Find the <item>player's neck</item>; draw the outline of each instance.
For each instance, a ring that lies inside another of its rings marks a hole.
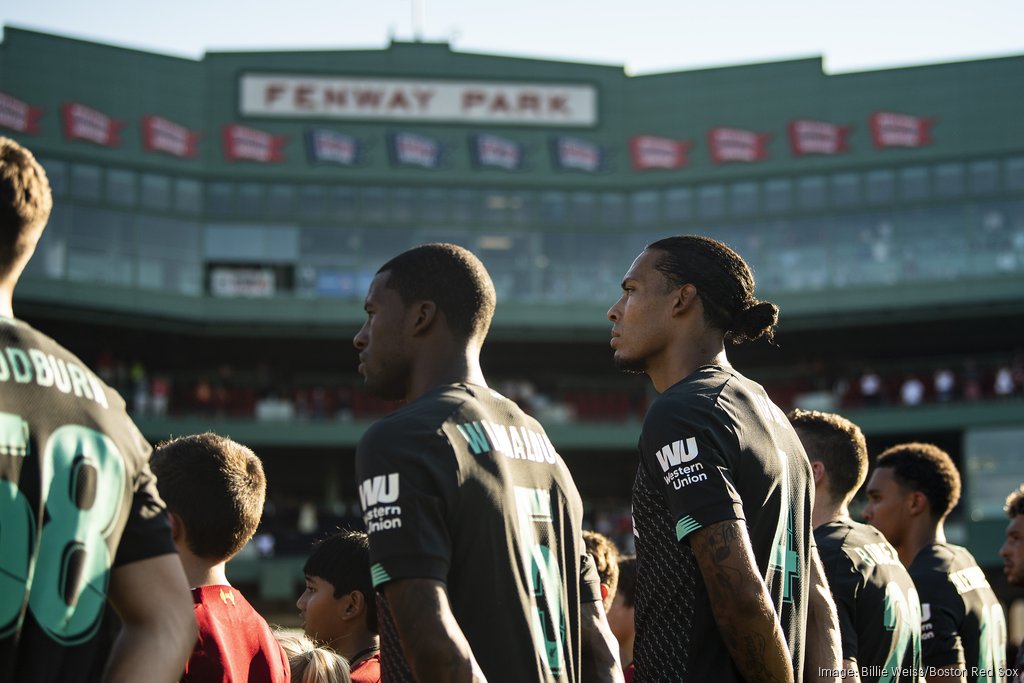
[[[897,549],[901,562],[905,567],[909,567],[918,554],[925,548],[937,543],[946,543],[946,538],[942,521],[935,524],[927,519],[920,519],[913,522],[904,540]]]
[[[0,283],[0,316],[8,318],[14,318],[12,302],[13,298],[13,287],[5,283]]]
[[[189,584],[192,588],[211,585],[230,585],[225,573],[226,561],[211,565],[209,561],[198,557],[189,552],[178,552]]]
[[[848,518],[850,517],[849,510],[846,504],[842,502],[836,503],[816,490],[816,496],[812,513],[812,528],[816,529],[822,525]]]
[[[366,630],[358,630],[352,633],[341,636],[330,643],[332,649],[346,658],[352,667],[379,651],[380,646],[379,637]]]
[[[410,377],[405,399],[410,402],[437,387],[450,384],[465,383],[483,386],[487,386],[479,361],[479,347],[467,346],[446,349],[442,352],[433,354],[423,354],[418,363],[414,364]]]
[[[650,378],[657,392],[661,393],[702,367],[708,365],[730,366],[721,337],[710,339],[705,336],[692,343],[679,344],[669,348],[659,357],[649,359],[646,372]]]

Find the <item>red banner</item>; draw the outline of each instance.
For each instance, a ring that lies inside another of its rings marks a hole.
[[[690,141],[685,141],[647,135],[639,135],[631,138],[630,147],[633,169],[639,171],[650,169],[676,169],[685,167],[688,163],[687,153],[691,145]]]
[[[40,131],[38,123],[43,112],[42,108],[32,107],[28,104],[4,92],[0,92],[0,126],[20,133],[31,134],[36,134]]]
[[[832,123],[812,120],[792,120],[788,125],[789,140],[792,154],[798,156],[813,154],[835,155],[848,151],[847,138],[852,126],[845,126]]]
[[[198,141],[201,133],[192,131],[170,120],[154,115],[143,116],[140,125],[142,136],[143,148],[148,152],[164,153],[181,158],[195,158],[198,154]]]
[[[767,151],[766,146],[771,134],[731,128],[718,127],[710,130],[708,134],[708,138],[712,159],[716,163],[741,162],[755,162],[767,159]]]
[[[890,112],[875,112],[870,117],[870,127],[874,144],[876,148],[899,147],[908,147],[912,148],[925,146],[932,143],[930,128],[935,122],[935,118],[925,117],[919,117],[905,114]]]
[[[223,145],[225,158],[229,161],[252,161],[260,163],[281,163],[284,159],[282,149],[288,140],[286,136],[276,136],[263,131],[239,125],[231,124],[223,126]]]
[[[65,137],[70,140],[85,140],[102,146],[114,148],[120,145],[119,131],[124,123],[87,106],[76,102],[67,102],[62,107],[62,112]]]

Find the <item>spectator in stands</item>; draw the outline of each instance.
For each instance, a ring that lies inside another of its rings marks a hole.
[[[912,375],[908,375],[905,379],[901,387],[901,401],[904,406],[919,406],[923,401],[925,388],[923,383],[916,377]]]
[[[267,623],[251,606],[240,592],[229,584],[225,572],[226,563],[251,539],[259,523],[265,499],[266,481],[260,460],[250,449],[229,439],[210,433],[178,438],[158,446],[152,457],[152,468],[157,477],[160,494],[167,503],[173,537],[192,590],[195,617],[199,627],[199,639],[186,666],[182,682],[219,682],[223,680],[245,680],[254,683],[287,683],[289,676],[288,660]]]
[[[154,377],[150,386],[150,406],[152,414],[157,417],[161,417],[166,416],[170,399],[171,385],[170,378],[164,374],[159,374]]]
[[[307,637],[278,631],[276,635],[289,660],[292,683],[351,683],[349,664],[344,658],[332,650],[318,646]]]
[[[941,402],[950,402],[955,396],[956,381],[953,371],[946,367],[943,367],[936,370],[933,377],[933,386],[937,400]]]
[[[1004,562],[1004,572],[1010,584],[1019,587],[1024,587],[1024,483],[1007,497],[1004,509],[1009,519],[1009,523],[1006,530],[1006,539],[999,553]],[[1024,640],[1022,638],[1014,663],[1011,667],[1018,672],[1011,683],[1024,683]]]
[[[860,391],[863,399],[864,405],[872,407],[880,405],[883,401],[882,386],[881,378],[872,369],[866,369],[862,374],[859,381]]]
[[[593,560],[600,579],[602,599],[605,611],[609,610],[615,597],[619,576],[619,569],[618,564],[619,552],[613,541],[606,536],[598,532],[590,530],[583,530],[583,536],[587,549]]]
[[[993,390],[996,397],[1001,398],[1007,398],[1011,396],[1015,393],[1015,386],[1012,369],[1005,365],[998,368],[995,375]]]
[[[371,579],[368,539],[365,532],[345,530],[333,533],[318,543],[304,565],[305,589],[296,603],[301,615],[306,636],[345,657],[350,665],[352,683],[379,683],[381,677],[376,596]]]
[[[619,572],[617,590],[611,607],[608,612],[608,620],[613,634],[618,641],[620,658],[625,673],[625,683],[631,683],[634,669],[633,660],[633,647],[635,636],[635,625],[634,620],[635,612],[636,556],[625,556],[618,559]]]
[[[968,359],[965,363],[964,378],[964,386],[963,395],[965,400],[970,401],[979,401],[982,397],[982,386],[979,373],[975,359]]]

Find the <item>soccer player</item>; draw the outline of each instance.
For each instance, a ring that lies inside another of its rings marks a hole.
[[[749,268],[740,256],[720,242],[700,236],[675,236],[652,243],[635,260],[622,281],[623,294],[608,312],[615,362],[622,370],[647,373],[658,393],[645,418],[639,444],[640,460],[632,495],[638,567],[636,597],[635,679],[636,683],[692,681],[801,680],[806,659],[809,679],[834,675],[840,664],[835,612],[811,544],[811,473],[803,448],[785,416],[760,387],[731,367],[724,344],[770,336],[777,321],[777,306],[753,298],[754,282]]]
[[[354,683],[380,683],[381,671],[376,596],[370,577],[369,549],[367,533],[359,531],[337,531],[318,543],[304,565],[305,589],[297,602],[302,618],[305,634],[316,642],[336,651],[347,659],[351,668],[351,678]]]
[[[613,603],[617,588],[619,577],[619,550],[613,541],[599,532],[584,529],[583,536],[587,550],[593,561],[600,580],[600,586],[603,606],[607,614]]]
[[[372,580],[382,597],[379,607],[384,678],[388,683],[483,680],[557,682],[621,680],[600,596],[599,583],[581,538],[582,503],[573,479],[540,425],[511,401],[487,387],[478,357],[496,305],[493,283],[480,261],[463,247],[433,243],[406,251],[380,267],[365,299],[366,321],[354,339],[366,388],[387,399],[405,399],[406,405],[373,425],[358,443],[356,465],[363,516],[369,535]]]
[[[1010,585],[1024,587],[1024,483],[1007,497],[1004,509],[1010,521],[1006,530],[1006,540],[999,553],[1004,562],[1004,572]],[[1024,640],[1021,641],[1013,667],[1016,673],[1012,683],[1024,683]]]
[[[73,683],[87,679],[97,648],[97,635],[107,599],[124,622],[107,665],[105,681],[176,681],[196,636],[187,585],[149,465],[150,447],[126,414],[124,401],[79,360],[56,342],[13,317],[12,293],[47,223],[53,200],[45,173],[29,151],[9,139],[0,137],[0,548],[0,680],[39,683]]]
[[[199,638],[185,668],[182,683],[220,682],[224,680],[245,680],[255,683],[287,683],[289,667],[287,658],[270,628],[239,591],[231,586],[225,574],[227,562],[251,539],[261,519],[266,493],[266,480],[260,459],[249,448],[212,432],[173,439],[158,446],[152,456],[152,468],[158,479],[159,492],[167,504],[173,536],[192,591],[195,617],[199,628]]]
[[[619,660],[624,668],[625,683],[631,683],[634,674],[633,653],[635,634],[635,606],[636,560],[635,556],[619,557],[619,578],[616,593],[611,607],[608,611],[609,626],[619,645]]]
[[[895,548],[916,585],[922,609],[922,660],[928,683],[995,681],[999,668],[1005,668],[1006,626],[1002,608],[973,556],[964,548],[947,543],[943,527],[944,520],[959,500],[961,486],[959,473],[947,453],[932,444],[908,443],[891,447],[879,455],[867,486],[868,503],[864,512],[865,519],[881,531]]]
[[[810,460],[815,488],[812,518],[815,541],[838,612],[844,668],[847,672],[846,680],[876,683],[880,681],[918,680],[916,675],[902,676],[903,669],[921,670],[921,609],[914,583],[900,561],[896,551],[875,527],[852,521],[847,505],[867,477],[868,462],[866,441],[859,427],[840,415],[796,409],[787,414]]]

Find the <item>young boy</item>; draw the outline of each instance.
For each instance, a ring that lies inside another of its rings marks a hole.
[[[224,566],[252,537],[259,523],[265,499],[266,481],[260,460],[250,449],[229,439],[210,433],[176,438],[157,447],[150,464],[158,479],[158,488],[167,505],[173,538],[192,589],[195,616],[199,629],[199,638],[180,681],[201,683],[234,680],[256,683],[288,683],[290,676],[288,659],[265,621],[227,580]]]
[[[306,635],[314,641],[335,651],[349,660],[352,683],[380,683],[380,653],[375,592],[372,585],[370,569],[368,538],[365,532],[343,530],[334,533],[317,544],[304,566],[306,589],[297,601]]]

